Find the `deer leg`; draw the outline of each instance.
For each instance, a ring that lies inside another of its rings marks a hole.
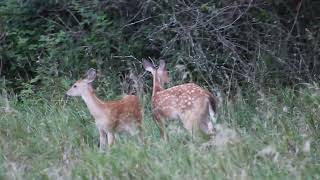
[[[184,126],[190,133],[192,137],[200,135],[206,137],[212,135],[214,130],[213,129],[213,125],[211,121],[210,121],[208,101],[202,100],[197,102],[196,102],[198,106],[191,110],[184,113],[181,118]]]
[[[204,121],[203,119],[201,123],[200,121],[200,128],[202,131],[204,133],[208,135],[213,135],[214,133],[214,129],[213,124],[210,120],[209,118],[205,118]]]
[[[106,134],[104,130],[103,129],[99,129],[99,146],[100,150],[103,150],[105,148],[106,142]]]
[[[184,127],[190,134],[191,135],[193,136],[194,132],[193,123],[194,120],[190,118],[184,118],[187,119],[186,121],[183,121],[183,125]]]
[[[109,132],[107,133],[108,141],[108,146],[111,147],[115,142],[114,133],[113,132]]]
[[[159,129],[160,133],[160,137],[166,141],[168,140],[167,134],[165,132],[165,128],[164,123],[161,119],[160,117],[156,116],[154,116],[155,121]]]
[[[214,126],[212,120],[211,120],[213,116],[212,117],[212,112],[210,112],[210,107],[208,107],[208,110],[204,111],[205,112],[201,115],[199,127],[202,132],[203,133],[208,137],[209,137],[215,134],[215,131]]]
[[[143,144],[145,144],[144,135],[143,129],[141,124],[138,124],[139,136],[140,142]]]

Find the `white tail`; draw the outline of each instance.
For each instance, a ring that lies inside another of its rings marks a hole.
[[[210,119],[215,116],[216,108],[216,100],[214,96],[208,91],[204,89],[193,83],[189,83],[176,86],[166,89],[163,88],[164,83],[169,81],[164,61],[160,59],[160,64],[158,70],[148,61],[144,60],[143,65],[146,70],[152,73],[153,77],[152,105],[152,111],[153,117],[156,121],[160,129],[160,133],[162,137],[166,137],[164,134],[164,129],[163,121],[167,119],[177,119],[181,120],[185,128],[192,134],[196,131],[200,129],[204,134],[209,135],[213,134],[213,125]]]
[[[114,142],[114,133],[122,131],[126,131],[132,133],[135,127],[138,127],[141,134],[141,127],[142,119],[140,106],[138,97],[133,95],[128,95],[124,96],[121,100],[113,101],[102,101],[95,95],[94,90],[91,83],[92,83],[96,76],[96,71],[92,68],[87,71],[86,78],[79,80],[67,91],[67,95],[72,96],[81,96],[85,102],[89,110],[91,115],[94,117],[96,126],[98,128],[100,137],[100,148],[104,147],[106,143],[106,134],[108,139],[108,146],[112,145]]]

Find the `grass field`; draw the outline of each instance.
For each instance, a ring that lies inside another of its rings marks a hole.
[[[268,94],[258,93],[250,93],[246,96],[236,96],[233,101],[220,101],[218,122],[219,126],[216,137],[206,142],[190,138],[183,128],[177,123],[171,123],[167,129],[169,136],[169,143],[160,139],[157,128],[151,118],[149,106],[145,104],[144,121],[145,137],[146,141],[144,145],[140,143],[138,137],[118,136],[115,145],[111,148],[102,153],[98,147],[98,134],[91,116],[80,98],[72,98],[67,101],[53,101],[41,99],[31,99],[20,102],[11,97],[9,109],[2,108],[0,119],[0,179],[162,179],[320,179],[320,96],[319,89],[313,88],[308,88],[296,91],[290,89],[280,90]],[[5,107],[5,102],[2,97],[0,106]]]

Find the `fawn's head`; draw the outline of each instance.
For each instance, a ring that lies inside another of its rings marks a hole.
[[[143,61],[143,65],[146,71],[148,71],[152,73],[154,81],[154,85],[156,85],[160,87],[161,88],[163,88],[164,84],[169,82],[168,73],[167,75],[166,65],[164,60],[160,60],[160,63],[158,69],[155,68],[149,61],[145,60]]]
[[[92,68],[91,68],[87,71],[86,75],[87,76],[83,79],[78,80],[77,82],[73,84],[71,88],[68,90],[66,94],[69,96],[80,96],[85,92],[88,90],[90,90],[91,92],[92,88],[91,83],[93,82],[96,77],[96,70]]]

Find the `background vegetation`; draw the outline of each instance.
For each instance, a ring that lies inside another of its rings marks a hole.
[[[319,84],[320,64],[320,2],[309,0],[199,0],[195,1],[177,0],[172,1],[162,0],[4,0],[0,2],[0,86],[2,93],[0,100],[0,177],[24,179],[43,178],[85,178],[144,179],[185,179],[223,178],[228,179],[289,178],[311,179],[320,178],[319,140],[320,116]],[[205,143],[190,140],[183,130],[173,124],[170,142],[162,142],[150,117],[149,106],[151,79],[142,68],[141,62],[142,58],[153,59],[156,63],[161,57],[167,61],[171,81],[170,86],[192,81],[209,89],[219,96],[219,122],[224,124],[215,139]],[[135,138],[120,138],[119,143],[103,154],[97,150],[97,133],[86,108],[80,99],[63,100],[64,93],[74,81],[82,76],[89,67],[98,69],[98,78],[94,85],[102,99],[111,99],[134,90],[143,93],[145,112],[145,125],[147,143],[141,146]]]
[[[142,58],[149,58],[156,59],[163,58],[168,62],[172,77],[176,81],[195,81],[211,88],[216,87],[225,90],[239,86],[249,85],[258,89],[266,86],[271,87],[317,81],[319,77],[320,65],[319,32],[320,2],[308,0],[280,1],[265,0],[191,1],[178,0],[174,1],[124,1],[51,0],[47,1],[37,0],[7,0],[0,3],[1,26],[0,33],[0,48],[1,76],[7,88],[28,95],[40,90],[62,90],[69,84],[65,83],[65,79],[76,78],[90,67],[97,68],[101,74],[101,80],[109,82],[120,80],[117,76],[127,74],[130,69],[142,72],[140,62]],[[119,89],[119,83],[113,83],[113,90]]]

